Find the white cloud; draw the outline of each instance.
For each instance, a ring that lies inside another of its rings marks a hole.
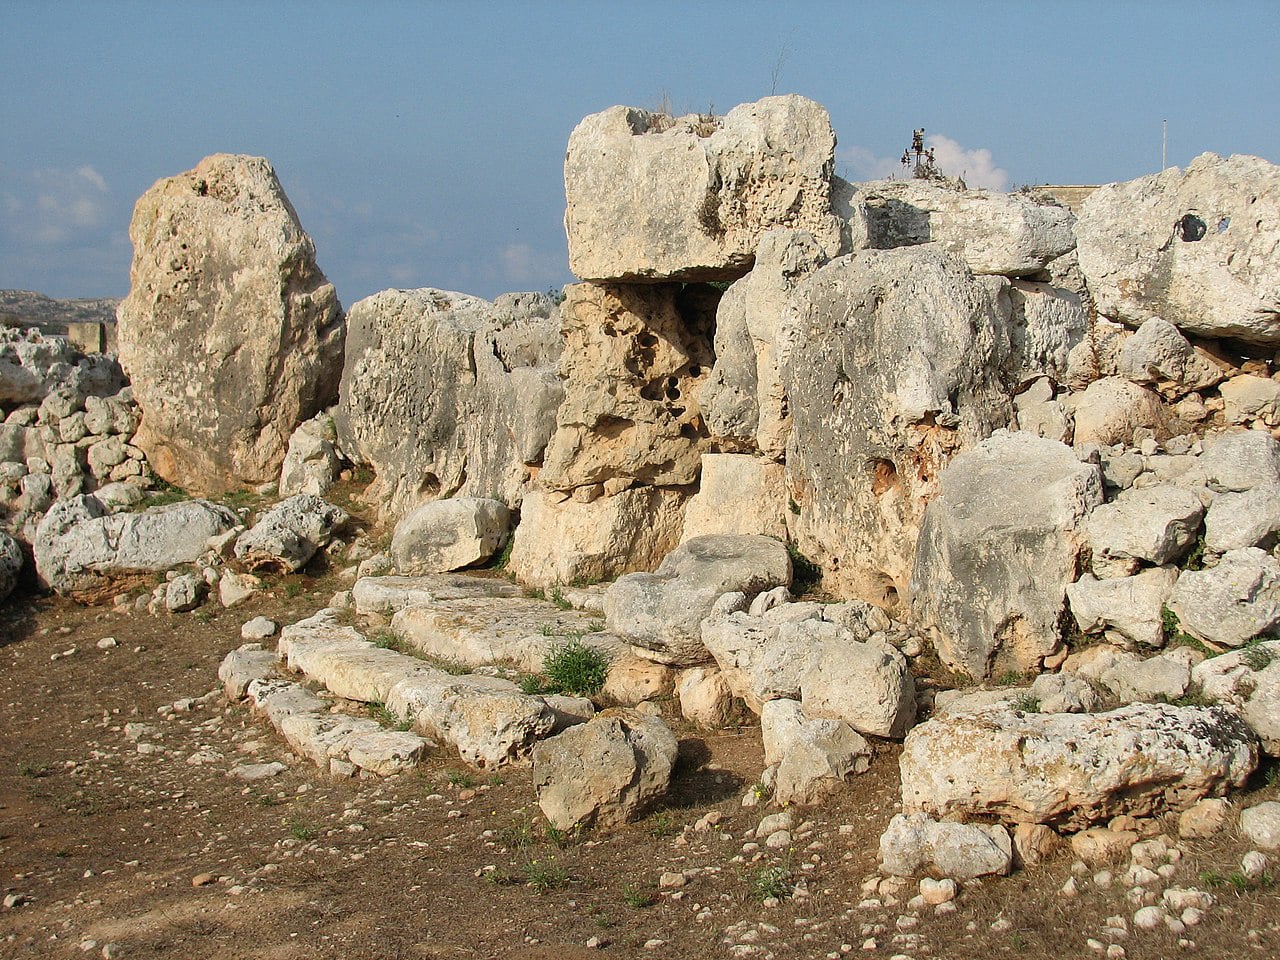
[[[93,167],[86,165],[73,170],[62,168],[43,168],[31,171],[23,180],[10,184],[3,197],[4,204],[8,217],[7,230],[15,240],[24,243],[51,246],[84,239],[85,235],[104,224],[110,209],[110,192],[106,181]]]
[[[932,135],[926,138],[926,145],[934,150],[936,166],[946,175],[963,178],[969,187],[1002,191],[1008,188],[1009,178],[1007,171],[994,165],[991,151],[985,148],[967,150],[957,142],[943,135]]]
[[[498,257],[502,280],[513,285],[536,284],[545,284],[557,277],[563,272],[562,254],[536,250],[532,245],[525,243],[513,243],[501,248]]]
[[[933,149],[937,168],[947,176],[963,178],[969,187],[1002,191],[1007,189],[1009,178],[1007,171],[995,165],[990,150],[985,148],[967,149],[951,138],[941,134],[926,136],[926,146]],[[836,158],[846,165],[846,176],[855,181],[882,179],[891,177],[902,178],[908,175],[901,163],[901,156],[883,157],[865,147],[855,145],[839,149]]]

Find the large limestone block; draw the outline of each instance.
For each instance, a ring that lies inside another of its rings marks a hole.
[[[329,543],[335,531],[350,519],[346,511],[313,495],[297,494],[276,504],[262,514],[253,526],[237,538],[234,549],[235,557],[252,570],[265,569],[283,573],[295,572],[305,566],[318,551]]]
[[[890,822],[879,843],[879,858],[882,869],[889,875],[910,877],[931,869],[935,870],[945,878],[964,880],[991,874],[1008,874],[1013,864],[1012,841],[1007,830],[998,825],[940,822],[920,813],[898,814]]]
[[[800,551],[822,566],[826,588],[892,606],[906,593],[921,516],[936,487],[937,474],[952,456],[1012,421],[1011,393],[1004,372],[1010,362],[1008,283],[996,277],[974,278],[961,260],[932,246],[855,253],[822,266],[796,288],[783,367],[793,421],[786,461],[794,498],[800,511],[793,524]]]
[[[791,562],[784,544],[764,536],[728,535],[708,535],[689,540],[667,555],[654,573],[632,573],[619,578],[608,590],[605,601],[606,624],[611,631],[629,639],[636,646],[648,650],[655,660],[682,666],[692,666],[712,659],[701,639],[701,623],[722,594],[738,591],[750,597],[769,589],[791,584]]]
[[[1251,645],[1245,649],[1206,659],[1192,668],[1192,678],[1206,696],[1235,707],[1257,735],[1265,751],[1272,756],[1280,756],[1280,641],[1273,640]]]
[[[876,250],[931,242],[962,257],[974,273],[1022,276],[1041,272],[1049,262],[1075,248],[1074,216],[1068,209],[1026,195],[961,189],[919,180],[892,180],[860,184],[858,198],[865,206],[866,228],[865,245]]]
[[[727,289],[717,308],[715,335],[715,364],[699,398],[712,437],[722,451],[758,452],[769,460],[783,460],[791,422],[787,395],[780,371],[780,361],[789,351],[787,314],[791,292],[797,283],[828,259],[826,254],[811,233],[777,230],[765,234],[758,246],[754,269]]]
[[[787,534],[788,495],[784,465],[743,454],[704,454],[702,458],[701,481],[698,492],[689,502],[685,514],[682,541],[708,534],[750,534],[785,539]]]
[[[841,223],[832,210],[831,192],[835,139],[826,110],[800,95],[773,96],[736,107],[723,117],[691,116],[676,118],[618,105],[581,121],[570,136],[565,162],[566,226],[571,271],[581,278],[596,280],[720,280],[737,278],[749,269],[761,235],[776,227],[807,230],[834,255],[840,244]]]
[[[774,699],[800,699],[800,680],[825,639],[850,640],[849,633],[837,624],[815,618],[792,621],[784,620],[781,607],[754,617],[744,610],[725,612],[715,610],[701,622],[701,642],[716,661],[731,692],[755,712],[760,713],[765,703]]]
[[[336,447],[336,432],[332,416],[321,414],[300,424],[290,437],[281,469],[277,490],[282,497],[300,493],[321,496],[338,480],[339,458]]]
[[[1089,515],[1086,526],[1097,569],[1105,561],[1144,561],[1158,565],[1169,563],[1181,557],[1196,539],[1204,509],[1199,498],[1191,491],[1168,483],[1125,490],[1114,501],[1099,506]]]
[[[809,717],[799,702],[792,700],[774,700],[766,704],[761,716],[761,727],[765,748],[765,764],[776,767],[773,775],[774,801],[780,805],[817,803],[851,776],[863,773],[870,767],[871,745],[847,723],[838,719]]]
[[[397,571],[403,575],[441,573],[459,569],[487,560],[503,546],[510,533],[510,512],[503,502],[489,499],[460,497],[425,503],[405,515],[395,527],[390,549]]]
[[[392,614],[410,606],[427,606],[441,601],[483,597],[520,597],[523,593],[518,586],[502,579],[461,574],[438,574],[413,577],[390,576],[362,577],[352,587],[352,598],[358,614]]]
[[[603,711],[590,720],[539,744],[532,753],[532,776],[541,810],[554,826],[565,831],[580,826],[612,827],[641,817],[652,804],[666,794],[678,752],[677,738],[661,719],[623,708]]]
[[[1050,284],[1018,280],[1011,283],[1009,291],[1012,308],[1011,338],[1018,379],[1024,383],[1045,375],[1056,382],[1066,381],[1070,352],[1087,339],[1089,327],[1088,313],[1077,294]]]
[[[826,643],[810,658],[809,665],[800,682],[801,700],[808,716],[818,718],[825,717],[844,721],[859,732],[887,738],[901,738],[915,720],[915,687],[905,656],[885,641],[874,638],[866,642]]]
[[[1249,640],[1280,625],[1280,561],[1256,546],[1226,552],[1215,566],[1196,571],[1187,570],[1180,575],[1169,598],[1168,607],[1178,616],[1181,628],[1197,639],[1221,646],[1237,647]]]
[[[196,560],[209,549],[209,540],[231,530],[239,519],[227,508],[201,500],[186,501],[148,509],[142,512],[107,515],[101,503],[91,496],[80,496],[55,503],[39,525],[33,551],[40,582],[63,594],[88,593],[106,584],[111,578],[142,571],[160,571]]]
[[[1221,385],[1220,391],[1224,402],[1224,418],[1230,424],[1244,424],[1257,420],[1273,427],[1280,424],[1280,383],[1270,378],[1251,375],[1239,375]]]
[[[578,581],[596,582],[639,570],[652,570],[680,541],[686,506],[692,492],[690,488],[642,486],[627,489],[615,495],[588,500],[535,488],[525,496],[507,567],[520,581],[535,587],[546,587]]]
[[[1075,445],[1093,443],[1105,446],[1133,443],[1135,429],[1142,428],[1154,430],[1158,439],[1168,438],[1171,415],[1159,395],[1152,390],[1119,377],[1105,377],[1091,383],[1081,394],[1074,398],[1074,412],[1076,424],[1074,435]]]
[[[137,201],[129,232],[134,245],[130,292],[117,311],[120,359],[130,378],[143,419],[135,440],[158,476],[196,493],[215,493],[244,484],[261,484],[277,478],[293,428],[333,401],[341,372],[344,326],[335,290],[315,264],[315,252],[267,159],[221,154],[206,158],[191,171],[158,182]]]
[[[1222,371],[1208,356],[1196,350],[1174,325],[1157,316],[1145,321],[1132,336],[1125,338],[1118,351],[1116,365],[1118,374],[1140,384],[1154,384],[1166,396],[1179,396],[1191,391],[1208,389],[1223,379]]]
[[[1156,315],[1187,332],[1270,345],[1280,344],[1280,267],[1274,253],[1280,241],[1280,168],[1258,157],[1236,155],[1225,159],[1208,152],[1197,157],[1185,170],[1173,167],[1155,175],[1097,188],[1083,204],[1076,227],[1080,265],[1100,313],[1138,326]]]
[[[710,340],[719,293],[711,286],[667,284],[644,286],[577,284],[566,287],[561,317],[565,348],[558,365],[566,394],[556,414],[556,430],[548,445],[539,483],[548,489],[565,490],[604,483],[609,493],[631,482],[662,485],[685,485],[697,480],[700,455],[709,445],[697,397],[714,361]]]
[[[1218,490],[1237,492],[1251,490],[1257,487],[1280,485],[1280,444],[1266,431],[1236,430],[1217,435],[1204,441],[1204,451],[1199,460],[1199,464],[1210,486]]]
[[[1243,785],[1257,764],[1258,752],[1253,733],[1233,711],[1220,707],[1200,708],[1136,703],[1104,714],[1042,714],[997,707],[975,714],[960,714],[921,723],[907,735],[900,761],[904,810],[941,817],[992,816],[1015,823],[1039,823],[1074,831],[1122,814],[1145,816],[1182,810],[1205,796],[1216,796]]]
[[[920,626],[933,628],[939,653],[946,663],[979,679],[1009,668],[1021,672],[1036,667],[1060,645],[1060,620],[1068,584],[1076,580],[1084,547],[1080,521],[1103,500],[1102,479],[1096,466],[1080,462],[1065,444],[1024,434],[1001,432],[954,459],[940,477],[940,493],[926,510],[912,577],[911,608]]]
[[[558,307],[544,294],[509,294],[492,303],[465,294],[429,289],[384,291],[358,302],[350,311],[340,402],[334,416],[341,449],[348,459],[372,465],[377,477],[368,494],[387,518],[397,518],[422,500],[463,495],[495,498],[517,507],[534,467],[541,462],[563,392],[554,369],[561,348]]]
[[[1280,533],[1280,485],[1265,485],[1247,491],[1219,493],[1213,500],[1205,516],[1205,548],[1215,554],[1241,548],[1256,546],[1267,548],[1274,546],[1277,533]]]
[[[1086,574],[1066,588],[1072,614],[1081,630],[1089,634],[1113,629],[1128,639],[1155,648],[1164,644],[1162,611],[1178,577],[1177,568],[1166,566],[1141,571],[1132,576],[1102,579]]]

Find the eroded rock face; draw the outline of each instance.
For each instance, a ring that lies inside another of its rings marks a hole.
[[[348,520],[348,514],[340,508],[312,495],[299,494],[280,502],[264,512],[255,525],[236,539],[234,551],[237,558],[252,570],[268,570],[284,573],[295,572],[305,566],[319,549],[328,544],[335,530]]]
[[[0,603],[6,600],[12,592],[17,583],[19,574],[23,565],[23,555],[18,541],[6,533],[0,532]]]
[[[350,459],[372,465],[377,477],[369,495],[378,502],[384,517],[397,518],[421,500],[457,496],[495,497],[518,507],[534,465],[541,463],[563,392],[554,368],[561,349],[558,307],[544,294],[511,294],[492,303],[462,294],[430,289],[383,291],[354,305],[349,315],[346,360],[335,419],[341,450]]]
[[[1168,606],[1179,618],[1181,627],[1195,638],[1220,646],[1237,647],[1280,624],[1280,561],[1256,546],[1227,551],[1215,566],[1196,571],[1182,571],[1168,600]]]
[[[344,325],[335,290],[316,265],[314,246],[302,228],[267,159],[221,154],[206,158],[193,170],[158,182],[138,200],[130,228],[134,249],[130,293],[118,309],[119,350],[143,416],[136,442],[160,477],[194,493],[215,493],[246,484],[261,484],[277,478],[291,431],[334,399],[341,371]]]
[[[1145,816],[1184,809],[1200,799],[1242,786],[1257,764],[1258,748],[1252,731],[1233,711],[1219,707],[1199,708],[1151,704],[1136,704],[1103,714],[1038,714],[998,706],[984,711],[934,719],[916,727],[907,735],[900,761],[904,810],[934,815],[994,816],[1013,823],[1039,823],[1076,831],[1118,815]]]
[[[1274,252],[1280,240],[1280,167],[1253,156],[1221,157],[1208,153],[1200,155],[1184,170],[1174,167],[1155,175],[1097,188],[1083,204],[1076,228],[1080,266],[1100,312],[1137,326],[1157,315],[1185,332],[1272,345],[1280,343],[1280,270]]]
[[[713,362],[710,339],[719,292],[708,286],[651,285],[637,286],[578,284],[566,288],[562,314],[564,349],[559,365],[566,395],[556,414],[556,428],[548,446],[539,484],[549,489],[563,491],[602,483],[604,492],[613,493],[634,483],[671,486],[695,483],[708,439],[697,396]]]
[[[996,825],[939,822],[920,812],[908,815],[899,814],[894,817],[880,840],[879,857],[882,868],[888,874],[896,876],[913,876],[932,868],[946,878],[963,880],[990,874],[1007,874],[1012,867],[1013,857],[1012,839],[1003,827]]]
[[[1001,432],[954,459],[941,476],[939,494],[925,512],[912,578],[911,607],[920,626],[933,627],[939,654],[947,664],[981,679],[1005,668],[1021,672],[1037,666],[1060,645],[1060,619],[1068,585],[1076,579],[1084,549],[1081,521],[1103,499],[1102,478],[1096,466],[1080,462],[1065,444],[1024,434]]]
[[[800,550],[823,567],[826,588],[891,605],[905,595],[924,503],[935,490],[937,474],[953,455],[1010,422],[1013,411],[1004,372],[1010,360],[1008,281],[992,277],[974,278],[960,259],[930,246],[888,250],[867,250],[831,261],[798,285],[793,295],[794,317],[784,335],[789,345],[782,367],[793,418],[786,463],[799,513],[793,524]]]
[[[441,573],[460,569],[488,559],[503,546],[510,534],[510,511],[499,501],[483,498],[454,498],[422,504],[408,514],[396,525],[391,544],[391,553],[398,572],[403,575]]]
[[[826,110],[807,98],[788,94],[738,106],[722,117],[691,116],[676,118],[618,105],[581,121],[570,136],[565,164],[566,222],[571,272],[584,279],[633,281],[734,279],[749,270],[760,236],[779,226],[810,231],[834,255],[840,243],[841,223],[832,211],[831,192],[835,139]]]
[[[784,465],[742,454],[705,454],[702,458],[701,480],[697,494],[690,501],[686,510],[682,540],[708,534],[736,534],[763,535],[782,539],[787,536],[788,498]]]
[[[579,826],[613,827],[642,816],[648,807],[666,793],[678,751],[677,739],[661,719],[624,709],[612,709],[538,744],[532,752],[532,775],[540,808],[555,827],[566,830]]]
[[[932,242],[962,257],[974,273],[1022,276],[1040,272],[1050,262],[1075,248],[1074,216],[1068,209],[1021,194],[958,189],[921,180],[887,180],[857,185],[866,220],[864,245],[878,250]]]

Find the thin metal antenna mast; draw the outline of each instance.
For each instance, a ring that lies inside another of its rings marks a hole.
[[[1162,170],[1167,169],[1167,143],[1168,121],[1166,119],[1162,121],[1163,130],[1162,147]]]

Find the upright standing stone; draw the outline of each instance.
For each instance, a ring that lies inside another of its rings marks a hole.
[[[197,493],[217,493],[246,484],[261,484],[277,478],[291,431],[335,398],[340,373],[344,331],[342,313],[334,289],[315,264],[315,252],[267,159],[221,154],[204,159],[194,170],[157,182],[137,203],[130,229],[134,250],[130,292],[118,310],[120,354],[143,417],[135,440],[158,475],[170,482]]]

